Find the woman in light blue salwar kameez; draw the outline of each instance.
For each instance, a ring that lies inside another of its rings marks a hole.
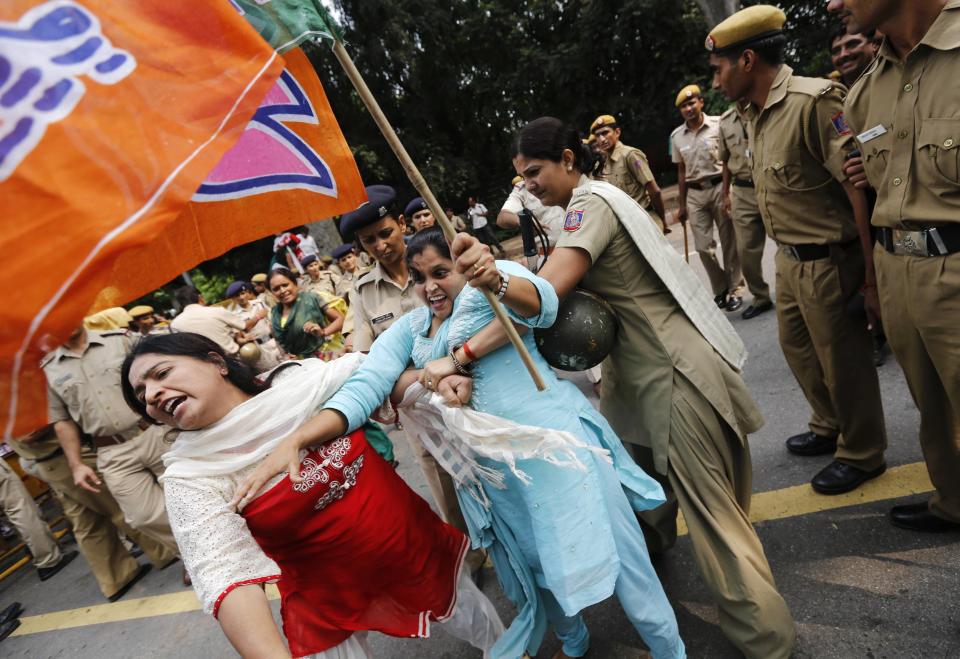
[[[471,408],[525,425],[568,431],[588,445],[609,450],[613,465],[594,452],[576,448],[578,459],[589,468],[584,472],[537,459],[519,460],[516,465],[531,479],[526,485],[502,463],[478,456],[476,461],[503,474],[505,489],[484,483],[484,493],[492,505],[487,508],[460,488],[457,494],[475,547],[487,547],[505,592],[518,608],[518,615],[494,649],[494,656],[514,658],[537,650],[549,623],[562,641],[564,655],[580,657],[588,650],[589,635],[580,611],[615,594],[656,659],[686,656],[674,614],[653,568],[634,511],[650,509],[665,501],[661,486],[635,465],[606,421],[572,383],[559,380],[537,350],[530,331],[523,338],[548,389],[538,393],[512,345],[501,347],[474,363]],[[376,340],[364,364],[324,406],[344,414],[349,428],[359,427],[382,402],[411,363],[417,369],[462,345],[494,319],[492,309],[478,290],[464,285],[454,302],[452,314],[430,334],[434,319],[430,307],[421,307],[405,315]],[[550,284],[513,262],[497,261],[497,267],[511,276],[525,277],[535,284],[541,299],[541,314],[524,319],[511,311],[512,320],[528,327],[550,326],[555,320],[559,300]]]

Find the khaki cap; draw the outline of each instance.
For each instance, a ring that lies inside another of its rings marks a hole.
[[[706,40],[705,46],[708,51],[717,53],[783,33],[782,28],[786,21],[786,14],[777,7],[769,5],[755,5],[739,11],[720,23],[712,29]]]
[[[263,273],[257,273],[250,278],[253,283],[265,283],[267,279],[267,275]]]
[[[145,315],[154,313],[153,307],[146,305],[137,305],[129,310],[129,314],[134,318]]]
[[[613,126],[617,125],[617,121],[615,117],[608,114],[597,117],[591,125],[590,131],[591,133],[599,128],[607,126]]]
[[[684,87],[678,94],[675,101],[675,105],[679,108],[684,103],[688,100],[694,97],[698,97],[702,96],[701,90],[699,86],[695,84],[691,84]]]

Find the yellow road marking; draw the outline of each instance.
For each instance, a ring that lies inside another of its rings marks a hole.
[[[881,477],[867,482],[856,490],[840,495],[826,496],[815,493],[809,484],[795,486],[754,494],[752,498],[750,520],[755,523],[815,513],[840,508],[870,503],[928,492],[934,489],[929,479],[925,463],[917,462],[888,469]],[[683,535],[689,531],[681,514],[678,518],[678,534]]]
[[[192,589],[179,592],[55,612],[33,616],[22,617],[20,627],[10,636],[18,636],[91,625],[154,617],[158,616],[196,611],[202,608]],[[269,583],[266,588],[268,599],[279,599],[279,593],[275,585]]]
[[[818,495],[806,484],[755,494],[752,498],[751,519],[754,523],[787,518],[907,496],[933,490],[923,461],[889,469],[883,476],[865,484],[853,492],[835,496]],[[11,636],[19,636],[62,629],[196,611],[201,607],[192,590],[174,593],[31,616],[21,618],[21,625]],[[682,514],[678,520],[678,533],[683,535],[688,532]],[[277,599],[279,595],[274,585],[267,585],[267,594],[270,599]]]

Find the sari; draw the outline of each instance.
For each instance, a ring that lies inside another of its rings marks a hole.
[[[346,315],[347,310],[345,301],[329,294],[300,291],[286,319],[282,319],[283,305],[279,303],[271,309],[271,322],[273,334],[285,351],[301,359],[315,356],[327,361],[341,355],[344,350],[344,339],[342,333],[338,332],[325,339],[308,333],[303,330],[304,323],[312,321],[325,328],[330,322],[324,312],[328,306]]]

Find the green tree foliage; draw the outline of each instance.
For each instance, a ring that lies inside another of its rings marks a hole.
[[[677,91],[690,82],[710,87],[710,74],[703,45],[707,29],[698,5],[690,0],[406,0],[336,0],[347,47],[419,167],[443,204],[463,212],[468,194],[476,194],[491,207],[505,199],[513,173],[508,157],[509,143],[519,126],[546,113],[571,122],[584,133],[598,114],[614,113],[623,125],[623,141],[645,149],[656,172],[669,178],[673,171],[667,155],[668,133],[682,121],[673,103]],[[311,54],[366,183],[390,182],[400,189],[401,204],[416,194],[331,54],[319,50]],[[832,23],[821,0],[799,0],[782,3],[791,21],[791,64],[801,73],[826,74],[826,36]],[[712,110],[724,107],[723,99],[710,97]]]

